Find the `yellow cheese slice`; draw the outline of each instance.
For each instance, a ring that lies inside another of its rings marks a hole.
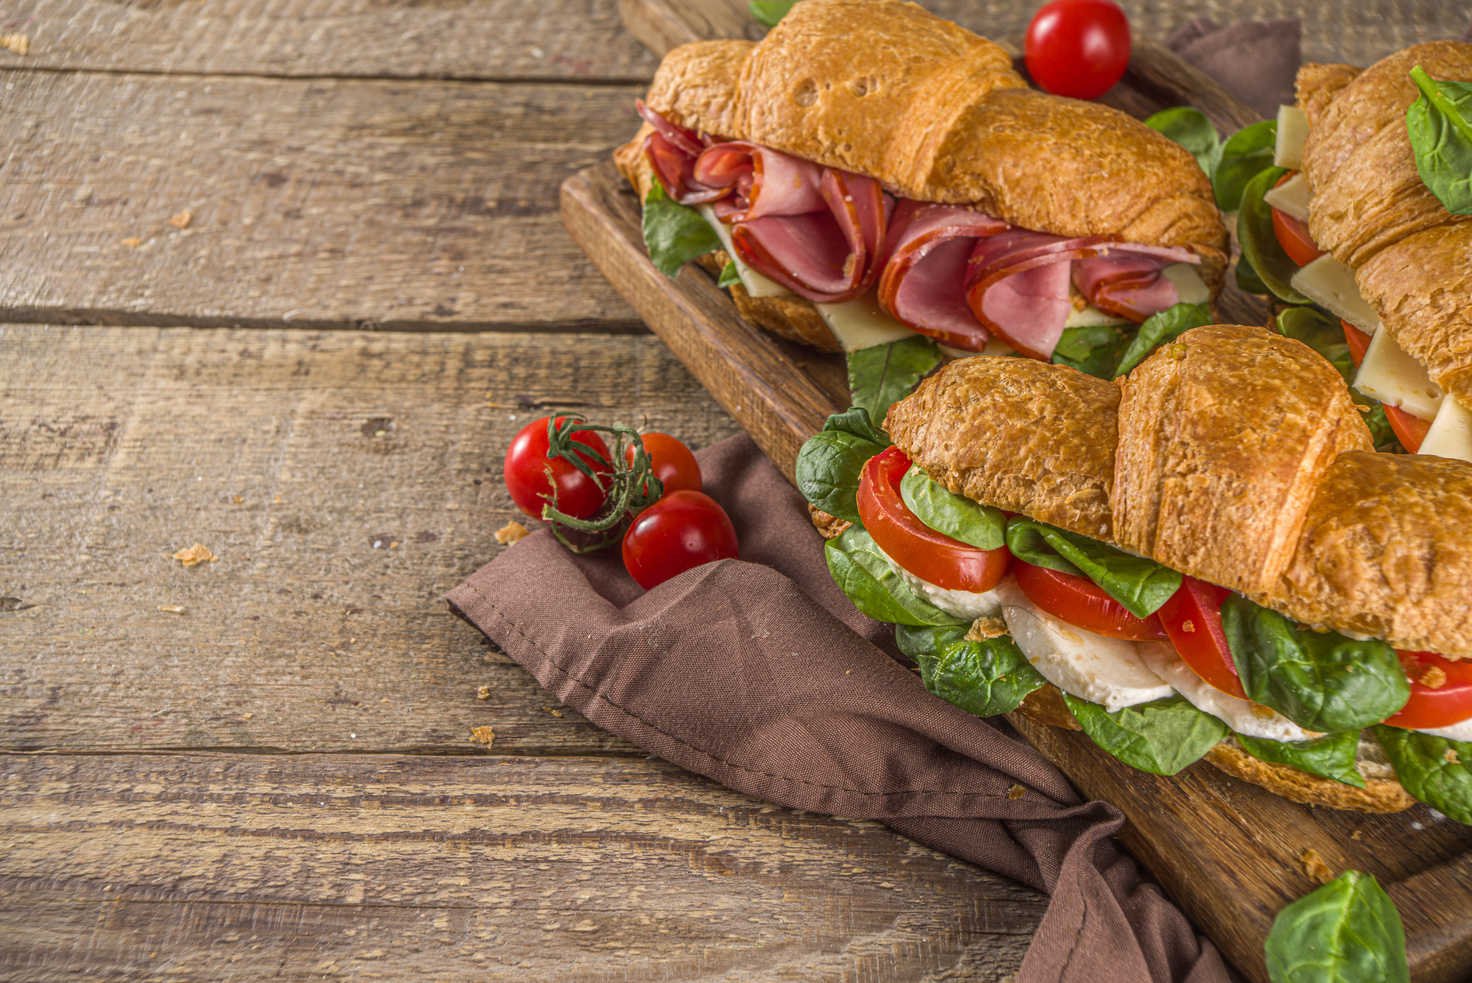
[[[1440,407],[1417,453],[1472,462],[1472,413],[1449,394],[1442,399]]]
[[[1381,323],[1378,313],[1363,299],[1352,271],[1328,253],[1298,270],[1291,280],[1292,287],[1344,320],[1368,333],[1374,334]]]
[[[1374,334],[1354,381],[1354,387],[1363,394],[1388,405],[1395,406],[1423,420],[1434,420],[1443,400],[1442,390],[1430,379],[1425,367],[1401,348],[1387,330],[1382,327]]]
[[[1276,166],[1292,169],[1301,168],[1303,147],[1309,131],[1309,124],[1306,114],[1296,106],[1281,105],[1278,112],[1274,162]]]

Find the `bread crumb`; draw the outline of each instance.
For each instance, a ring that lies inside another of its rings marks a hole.
[[[1305,873],[1309,878],[1321,884],[1326,884],[1333,880],[1333,873],[1317,852],[1312,849],[1305,849],[1299,858]]]
[[[1423,673],[1418,681],[1423,685],[1432,689],[1438,689],[1446,685],[1447,677],[1445,670],[1439,666],[1432,666]]]
[[[816,529],[824,539],[835,539],[850,527],[850,522],[839,518],[821,510],[809,503],[808,507],[811,519]]]
[[[489,726],[482,726],[471,729],[471,739],[475,742],[481,743],[488,747],[492,745],[495,737],[493,729]]]
[[[254,714],[250,712],[246,712],[242,714],[242,718],[246,720],[251,720]]]
[[[186,609],[182,606],[176,605],[161,605],[157,607],[158,612],[178,614],[184,614]]]
[[[1007,791],[1007,799],[1014,800],[1021,798],[1026,793],[1027,789],[1019,784],[1015,784]]]
[[[27,35],[17,32],[0,34],[0,48],[5,48],[19,55],[28,55],[30,39]]]
[[[186,208],[169,220],[167,224],[181,230],[187,228],[192,220],[192,212]]]
[[[1193,620],[1187,619],[1182,624],[1182,630],[1187,633],[1194,633],[1196,629]]]
[[[487,685],[481,685],[477,691],[477,698],[481,700],[488,700],[491,694],[491,688]]]
[[[513,544],[530,535],[530,531],[517,521],[512,520],[495,532],[495,539],[502,544]]]
[[[559,710],[545,705],[541,708],[555,717],[562,718],[564,714]]]
[[[1448,764],[1461,764],[1460,760],[1454,748],[1448,747],[1444,753],[1443,758]]]
[[[1362,840],[1362,834],[1360,830],[1354,830],[1349,837],[1353,840],[1358,841]]]
[[[192,567],[204,562],[215,563],[218,559],[208,548],[197,542],[187,549],[182,549],[173,554],[173,558],[179,561],[186,567]]]
[[[1004,620],[1000,617],[988,616],[982,616],[975,620],[964,637],[970,641],[984,641],[1007,634],[1008,630]]]
[[[129,237],[121,240],[121,244],[129,248],[137,248],[141,243],[141,239],[138,237]]]

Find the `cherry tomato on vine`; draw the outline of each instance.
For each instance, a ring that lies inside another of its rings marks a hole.
[[[665,494],[680,490],[702,491],[702,480],[698,463],[690,449],[675,437],[662,433],[652,432],[641,435],[646,450],[650,456],[655,477],[661,480]],[[626,463],[631,467],[634,459],[634,448],[632,444],[625,451]]]
[[[598,480],[582,472],[571,462],[560,457],[549,459],[548,417],[543,417],[528,424],[518,433],[507,450],[503,472],[505,483],[514,502],[527,514],[540,520],[544,504],[554,504],[561,511],[576,518],[585,519],[596,514],[605,502],[607,478],[601,486]],[[572,440],[586,445],[602,455],[601,462],[593,455],[581,450],[572,451],[597,475],[606,476],[613,474],[607,446],[596,432],[580,430],[572,433]],[[559,425],[567,418],[558,416]],[[547,477],[550,466],[552,482]],[[555,503],[552,483],[555,482]]]
[[[696,490],[677,490],[664,496],[639,514],[633,521],[623,538],[622,555],[626,569],[641,587],[649,589],[689,569],[724,558],[740,558],[734,526],[723,508],[710,497]]]
[[[1130,58],[1131,38],[1128,20],[1123,10],[1110,0],[1053,0],[1040,9],[1030,23],[1025,37],[1024,54],[1028,72],[1039,87],[1052,94],[1082,99],[1094,99],[1107,91],[1123,76]]]
[[[1011,567],[1018,586],[1031,602],[1044,611],[1078,628],[1101,635],[1128,640],[1164,640],[1167,636],[1159,617],[1154,614],[1145,619],[1138,618],[1088,578],[1029,564],[1015,558]]]

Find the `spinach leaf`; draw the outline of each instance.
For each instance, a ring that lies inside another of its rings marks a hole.
[[[1152,315],[1141,324],[1138,332],[1121,357],[1113,372],[1115,378],[1125,375],[1163,343],[1174,340],[1187,330],[1196,327],[1215,323],[1206,304],[1178,303],[1167,309]]]
[[[1234,594],[1228,597],[1221,608],[1223,628],[1247,698],[1276,710],[1304,728],[1322,732],[1355,731],[1385,719],[1403,707],[1410,695],[1408,680],[1392,647],[1380,640],[1358,641],[1337,633],[1299,630],[1285,617]]]
[[[723,289],[730,287],[741,282],[737,267],[733,261],[728,261],[723,268],[718,281],[718,286]]]
[[[1099,378],[1111,381],[1120,356],[1129,343],[1129,338],[1118,324],[1073,327],[1065,329],[1052,355],[1052,362],[1066,365]]]
[[[1287,255],[1278,241],[1272,225],[1272,210],[1262,197],[1286,171],[1280,168],[1270,166],[1250,180],[1242,194],[1237,228],[1241,254],[1239,261],[1239,286],[1241,265],[1247,263],[1273,295],[1291,304],[1309,304],[1309,299],[1291,287],[1290,280],[1299,268]]]
[[[1100,705],[1064,694],[1064,698],[1085,733],[1101,748],[1131,767],[1159,775],[1173,775],[1201,758],[1208,750],[1229,733],[1227,725],[1217,718],[1198,709],[1179,695],[1109,713]]]
[[[1409,73],[1422,94],[1406,111],[1406,124],[1418,171],[1426,187],[1453,214],[1472,215],[1472,82],[1432,80],[1418,64]]]
[[[944,358],[935,342],[927,337],[916,335],[897,341],[849,352],[847,356],[848,373],[853,405],[867,409],[872,420],[882,422],[891,404],[909,394],[920,380],[941,364]]]
[[[642,222],[643,237],[652,262],[660,271],[673,278],[687,262],[721,248],[721,243],[715,232],[696,209],[676,203],[667,197],[661,184],[656,179],[645,199]]]
[[[748,5],[749,11],[752,17],[761,23],[769,27],[775,27],[794,5],[796,0],[755,0],[749,0]]]
[[[1193,107],[1175,107],[1150,115],[1143,122],[1191,152],[1209,178],[1213,176],[1222,157],[1223,148],[1216,129],[1205,114]]]
[[[1401,783],[1410,794],[1460,823],[1472,825],[1472,744],[1389,726],[1379,725],[1372,730],[1386,752]]]
[[[896,641],[900,650],[919,664],[923,682],[929,692],[976,716],[988,717],[1014,710],[1027,695],[1045,683],[1010,637],[1005,635],[983,641],[965,639],[967,629],[960,627],[916,627],[900,625],[896,630]]]
[[[912,466],[901,479],[900,490],[903,501],[926,526],[978,549],[993,550],[1004,545],[1005,515],[998,509],[980,504],[962,495],[955,494],[930,478],[920,467]]]
[[[1397,909],[1372,875],[1351,870],[1279,911],[1265,942],[1267,966],[1271,983],[1410,983],[1404,929]]]
[[[853,407],[843,413],[830,416],[822,432],[805,442],[798,455],[795,469],[798,488],[809,502],[824,511],[851,522],[859,522],[856,494],[863,466],[870,458],[884,450],[889,444],[888,436],[873,426],[865,409]]]
[[[1056,528],[1019,515],[1007,521],[1006,544],[1015,557],[1033,565],[1087,577],[1137,617],[1145,618],[1157,611],[1180,587],[1183,575],[1149,559],[1132,555],[1109,545],[1078,534]]]
[[[830,573],[835,582],[861,612],[878,621],[912,625],[950,625],[969,626],[969,622],[946,613],[915,594],[893,570],[878,549],[871,536],[859,525],[853,525],[825,545],[825,554]]]
[[[1350,355],[1343,328],[1338,319],[1331,318],[1315,307],[1289,307],[1278,313],[1276,319],[1277,328],[1283,336],[1301,341],[1329,360],[1345,379],[1351,385],[1357,370]]]
[[[1402,453],[1407,451],[1400,442],[1389,422],[1384,406],[1378,402],[1362,397],[1356,398],[1356,403],[1362,400],[1370,405],[1370,410],[1363,418],[1371,431],[1373,444],[1378,452]],[[1359,396],[1357,390],[1350,389],[1352,397]]]
[[[1301,742],[1283,742],[1236,735],[1237,741],[1248,754],[1263,761],[1291,766],[1307,773],[1321,776],[1364,789],[1367,785],[1355,766],[1360,735],[1358,731],[1344,731]]]
[[[1218,207],[1227,212],[1238,211],[1247,184],[1263,170],[1272,166],[1276,141],[1276,120],[1263,120],[1243,128],[1229,138],[1222,147],[1218,165],[1211,177]]]
[[[1250,263],[1244,260],[1240,252],[1234,265],[1236,282],[1239,289],[1247,293],[1262,295],[1267,295],[1272,293]]]

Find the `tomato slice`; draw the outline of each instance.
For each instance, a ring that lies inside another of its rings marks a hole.
[[[1387,419],[1397,438],[1409,453],[1417,453],[1430,427],[1430,422],[1420,419],[1397,407],[1382,404],[1386,412]],[[1372,336],[1341,319],[1341,323],[1352,358],[1357,367],[1361,364],[1370,343]]]
[[[1403,708],[1384,722],[1388,725],[1413,729],[1432,729],[1450,726],[1472,718],[1472,661],[1453,661],[1431,652],[1396,650],[1411,684],[1411,697]]]
[[[1305,266],[1322,256],[1325,252],[1318,248],[1311,236],[1305,222],[1287,214],[1274,207],[1272,211],[1272,221],[1275,235],[1283,250],[1294,263],[1301,267]],[[1298,172],[1290,171],[1277,181],[1275,186],[1281,185],[1292,178]]]
[[[1014,558],[1012,570],[1019,587],[1032,603],[1042,610],[1078,628],[1105,636],[1135,641],[1167,639],[1167,635],[1156,614],[1144,619],[1136,617],[1089,578],[1033,565]]]
[[[1158,610],[1159,618],[1177,652],[1190,668],[1214,688],[1240,699],[1246,699],[1222,626],[1220,611],[1222,603],[1231,592],[1224,588],[1189,577],[1183,577],[1182,587]]]
[[[929,528],[905,505],[899,490],[900,480],[910,467],[910,460],[898,447],[890,447],[869,460],[862,471],[857,497],[858,510],[864,527],[883,551],[913,575],[942,588],[980,593],[994,588],[1007,572],[1012,557],[1004,546],[994,550],[978,549]]]

